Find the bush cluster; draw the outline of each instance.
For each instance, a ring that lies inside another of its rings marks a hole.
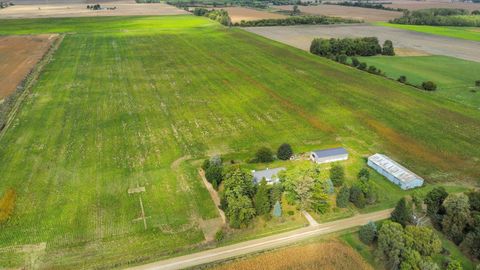
[[[363,37],[361,38],[345,38],[341,39],[333,38],[330,39],[316,38],[312,41],[310,48],[310,52],[314,54],[326,57],[329,56],[345,55],[348,56],[372,56],[377,55],[382,53],[382,48],[379,43],[378,38],[374,37]]]
[[[227,26],[231,26],[232,25],[231,20],[227,11],[223,9],[216,9],[218,10],[213,9],[209,9],[198,7],[193,10],[193,14],[197,16],[204,16],[209,18],[210,19],[217,21],[223,25]]]

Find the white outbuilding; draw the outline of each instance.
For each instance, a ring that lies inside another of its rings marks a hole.
[[[310,155],[310,159],[314,162],[319,164],[340,161],[349,159],[348,158],[348,153],[345,148],[341,147],[337,147],[339,148],[334,148],[322,150],[318,150],[312,151]]]
[[[404,190],[410,189],[422,186],[425,180],[388,157],[384,155],[378,153],[369,157],[367,164],[372,168],[382,175],[395,184],[399,186]]]

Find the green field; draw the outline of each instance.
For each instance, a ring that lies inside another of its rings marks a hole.
[[[480,27],[461,27],[439,26],[413,25],[394,24],[382,22],[376,22],[375,25],[392,27],[407,30],[437,35],[476,41],[480,41]]]
[[[402,75],[406,76],[409,83],[420,86],[422,82],[430,80],[436,83],[438,88],[434,94],[476,108],[480,108],[480,87],[475,87],[475,81],[480,79],[480,63],[443,56],[423,56],[401,57],[392,57],[377,56],[373,57],[365,57],[359,58],[360,61],[365,62],[369,65],[373,65],[385,72],[387,77],[397,80]]]
[[[2,20],[0,34],[14,34],[68,32],[53,60],[46,68],[11,127],[0,140],[0,194],[13,187],[18,197],[14,216],[0,228],[0,267],[16,267],[25,262],[46,268],[118,268],[149,261],[197,247],[204,239],[198,223],[217,216],[215,208],[197,173],[197,160],[213,154],[224,154],[239,160],[250,158],[258,147],[263,145],[275,148],[283,142],[289,142],[297,152],[340,145],[350,150],[352,169],[364,166],[364,157],[375,152],[387,153],[427,179],[428,183],[478,183],[480,152],[480,111],[454,103],[407,86],[336,63],[238,29],[227,29],[205,18],[189,16]],[[145,232],[142,222],[133,222],[140,214],[139,195],[127,195],[127,190],[138,185],[147,188],[142,197],[149,227]],[[11,246],[46,243],[46,250],[25,254]]]

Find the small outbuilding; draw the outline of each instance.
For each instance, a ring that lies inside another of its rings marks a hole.
[[[259,184],[264,177],[267,183],[267,184],[271,184],[278,183],[279,181],[278,173],[287,169],[281,167],[277,168],[262,170],[258,171],[252,170],[253,180],[255,184]]]
[[[372,168],[385,177],[390,181],[399,186],[404,190],[411,189],[416,187],[420,187],[424,184],[424,179],[412,172],[388,157],[384,155],[378,153],[369,157],[367,164]]]
[[[348,153],[346,149],[342,147],[337,147],[339,148],[334,148],[322,150],[318,150],[312,151],[310,155],[310,159],[314,162],[319,164],[346,160],[348,159]]]

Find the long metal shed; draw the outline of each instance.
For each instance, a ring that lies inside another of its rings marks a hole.
[[[424,182],[424,179],[412,172],[388,157],[384,155],[378,153],[369,157],[367,164],[372,168],[392,182],[399,186],[404,190],[410,189],[422,186]]]

